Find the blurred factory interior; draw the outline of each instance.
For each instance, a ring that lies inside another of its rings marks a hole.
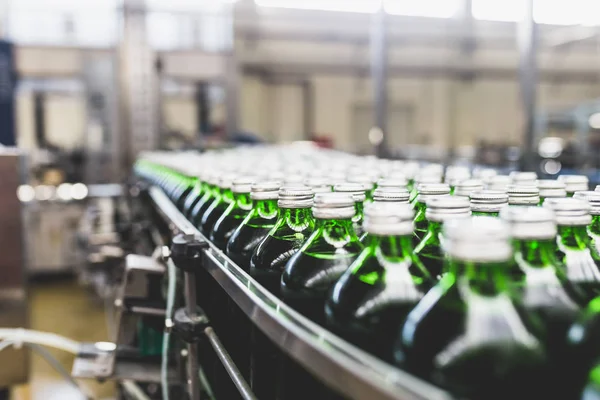
[[[597,183],[600,173],[600,21],[596,0],[71,0],[1,0],[0,9],[0,143],[20,149],[24,159],[18,195],[24,207],[23,232],[26,241],[26,273],[39,282],[57,274],[70,276],[80,261],[76,245],[79,222],[86,209],[83,198],[109,198],[120,189],[106,184],[122,183],[128,176],[137,153],[148,150],[217,148],[236,143],[314,141],[321,146],[357,153],[456,164],[476,164],[508,169],[519,167],[537,171],[540,176],[555,177],[560,173],[578,171]],[[23,398],[56,398],[32,391]],[[100,313],[98,305],[87,299],[91,312]],[[99,201],[100,207],[114,207],[113,203]],[[53,292],[45,283],[41,293]],[[97,329],[105,329],[100,317]]]

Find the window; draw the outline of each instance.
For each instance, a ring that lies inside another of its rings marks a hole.
[[[543,24],[568,25],[595,25],[600,24],[600,18],[595,11],[597,9],[596,0],[534,0],[534,17],[536,22]],[[501,21],[518,21],[523,18],[525,11],[525,1],[521,0],[473,0],[472,5],[472,10],[474,18],[482,20]]]
[[[381,3],[375,0],[255,0],[257,5],[265,7],[274,7],[287,8],[302,9],[349,12],[372,13],[378,10]]]
[[[462,4],[462,0],[384,0],[384,7],[387,13],[398,15],[417,16],[439,18],[448,18],[452,17],[458,13]]]

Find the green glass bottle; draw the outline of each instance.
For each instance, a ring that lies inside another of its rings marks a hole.
[[[233,201],[228,206],[216,222],[209,236],[210,240],[219,248],[224,251],[230,238],[235,230],[249,213],[252,208],[252,201],[250,197],[251,186],[257,178],[250,176],[241,176],[234,179],[232,185]]]
[[[419,189],[420,185],[424,185],[441,184],[442,178],[441,174],[433,173],[429,175],[422,172],[414,178],[414,182],[411,189],[410,193],[409,202],[414,206],[416,206],[418,196],[420,192]],[[448,195],[450,192],[450,188],[448,185]]]
[[[280,291],[284,301],[303,315],[320,324],[324,323],[324,305],[328,291],[347,269],[363,248],[354,230],[352,218],[355,214],[355,202],[351,195],[344,193],[322,193],[316,196],[312,211],[317,223],[314,232],[302,245],[300,249],[289,259],[282,274]]]
[[[368,205],[365,210],[365,231],[369,233],[365,248],[354,262],[336,283],[327,300],[325,309],[327,325],[333,332],[362,348],[380,357],[390,361],[395,335],[406,316],[432,285],[433,280],[414,252],[412,244],[413,219],[413,210],[408,203],[379,203],[375,202]]]
[[[183,207],[183,213],[187,218],[191,218],[194,209],[196,205],[203,197],[207,191],[211,190],[209,185],[207,181],[208,177],[208,170],[203,170],[199,172],[198,177],[195,182],[194,188],[188,197],[187,197]]]
[[[350,174],[347,178],[348,182],[362,185],[366,197],[366,201],[372,201],[373,192],[375,188],[375,183],[377,180],[377,178],[371,175],[365,174]],[[335,188],[334,186],[334,191],[336,191]]]
[[[414,243],[415,247],[421,242],[427,231],[428,224],[426,218],[426,211],[427,207],[426,203],[429,199],[442,196],[446,196],[450,194],[450,188],[448,184],[421,184],[418,188],[419,194],[416,199],[415,208],[416,212],[414,222],[415,227],[413,244]]]
[[[441,197],[432,198],[427,201],[426,219],[428,224],[426,233],[421,241],[415,248],[415,252],[420,259],[431,276],[436,280],[440,279],[442,275],[445,255],[441,240],[441,232],[443,223],[451,219],[462,218],[467,218],[471,215],[469,198],[461,196],[439,196]]]
[[[560,262],[556,258],[556,238],[557,230],[554,213],[550,210],[542,207],[509,207],[501,210],[501,218],[509,224],[513,240],[514,262],[511,271],[511,279],[515,292],[527,312],[533,313],[543,322],[546,334],[545,341],[549,356],[553,362],[552,372],[559,381],[562,374],[561,366],[567,362],[568,349],[566,341],[567,333],[580,314],[580,307],[569,292],[569,283]],[[567,398],[561,395],[556,398]]]
[[[591,251],[600,254],[600,191],[579,191],[574,193],[574,198],[585,201],[590,205],[590,214],[592,217],[592,222],[588,225],[587,230],[588,236],[591,241]]]
[[[278,208],[277,204],[278,194],[281,184],[276,181],[260,181],[253,185],[251,189],[250,197],[253,202],[252,209],[232,235],[227,245],[227,253],[228,257],[244,270],[249,272],[251,257],[259,244],[276,224],[278,215]]]
[[[567,197],[566,186],[563,182],[556,180],[547,179],[545,180],[538,180],[537,185],[539,190],[540,200],[540,204],[543,204],[546,198],[562,198]]]
[[[548,359],[543,343],[543,329],[541,323],[532,315],[521,313],[522,306],[512,296],[510,290],[510,278],[507,273],[512,256],[508,226],[498,218],[480,216],[464,219],[451,220],[444,224],[443,233],[444,241],[448,256],[445,276],[422,299],[410,313],[399,333],[394,354],[396,363],[403,368],[448,390],[457,397],[475,399],[546,398]]]
[[[600,400],[600,362],[597,362],[592,368],[587,376],[587,381],[581,393],[580,400]]]
[[[216,222],[233,201],[233,193],[231,189],[232,183],[235,178],[235,175],[229,174],[224,174],[220,177],[218,186],[219,191],[215,192],[213,200],[202,216],[199,228],[202,233],[207,236],[210,234]]]
[[[581,199],[568,198],[548,198],[544,203],[544,207],[550,208],[555,214],[558,227],[557,242],[557,255],[565,269],[565,273],[569,282],[581,297],[577,298],[579,304],[585,304],[600,294],[600,257],[596,251],[592,251],[592,244],[587,232],[587,227],[592,221],[589,204]]]
[[[508,198],[509,205],[516,206],[534,206],[539,205],[540,201],[539,193],[539,189],[535,186],[510,185],[507,190],[508,195],[509,199]]]
[[[315,224],[311,209],[314,195],[311,189],[302,185],[288,185],[282,187],[279,192],[278,206],[279,210],[277,221],[266,237],[258,244],[250,262],[250,274],[260,283],[274,294],[279,296],[281,274],[287,262],[300,248],[305,241],[313,232]]]
[[[470,171],[468,167],[452,165],[447,167],[444,176],[444,182],[450,186],[451,190],[451,194],[454,194],[457,185],[461,182],[470,179],[471,175]]]
[[[469,197],[472,192],[480,191],[484,189],[484,185],[482,181],[478,179],[469,179],[461,181],[456,183],[453,195],[460,196]]]
[[[220,175],[214,171],[207,171],[205,181],[205,189],[202,196],[193,207],[189,213],[189,219],[196,227],[200,226],[203,215],[215,199],[220,196],[221,191],[218,185]]]
[[[345,183],[341,184],[338,184],[333,187],[334,192],[345,193],[351,195],[354,200],[355,204],[355,214],[352,219],[352,220],[356,234],[360,236],[364,233],[362,226],[364,215],[364,204],[366,200],[366,193],[365,188],[363,184],[355,183]]]
[[[508,194],[502,191],[486,190],[479,191],[473,192],[470,195],[470,204],[473,217],[474,216],[483,216],[498,217],[500,210],[508,206]]]
[[[589,180],[587,176],[583,175],[560,175],[557,179],[565,184],[566,187],[567,197],[573,197],[574,193],[578,191],[589,191]]]

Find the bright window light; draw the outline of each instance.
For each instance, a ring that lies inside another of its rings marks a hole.
[[[566,25],[596,25],[600,24],[600,18],[595,10],[597,9],[597,0],[534,0],[534,18],[537,23],[543,24]],[[495,21],[518,21],[522,19],[525,13],[525,1],[521,0],[473,0],[472,5],[472,12],[475,19]]]
[[[457,14],[460,9],[462,2],[461,0],[384,0],[384,7],[386,12],[390,14],[439,18],[449,18]]]
[[[372,13],[378,10],[381,3],[375,0],[255,0],[257,5],[265,7],[274,7],[300,9],[318,10],[331,11],[349,12],[368,13]]]

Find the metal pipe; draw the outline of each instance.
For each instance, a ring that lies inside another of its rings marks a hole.
[[[381,157],[388,153],[386,135],[387,137],[387,109],[388,105],[387,92],[388,60],[387,35],[387,19],[385,10],[381,4],[380,10],[372,17],[371,38],[371,77],[373,85],[374,107],[374,128],[379,129],[381,133],[376,142],[372,142],[376,147],[376,153]]]
[[[244,400],[255,400],[257,399],[250,387],[240,372],[216,334],[211,327],[207,327],[204,331],[210,343],[219,359],[232,380],[237,389]]]
[[[533,0],[526,0],[526,11],[523,19],[518,25],[519,70],[520,85],[524,114],[524,130],[523,155],[521,161],[521,168],[524,170],[534,170],[535,127],[536,107],[536,89],[538,72],[536,59],[538,44],[537,25],[534,19],[534,4]]]
[[[198,346],[194,343],[189,343],[187,346],[188,353],[187,362],[188,393],[191,400],[200,400],[200,391],[198,375],[197,373],[198,369]],[[194,278],[190,272],[184,272],[184,291],[187,315],[193,319],[196,315],[196,283]]]

